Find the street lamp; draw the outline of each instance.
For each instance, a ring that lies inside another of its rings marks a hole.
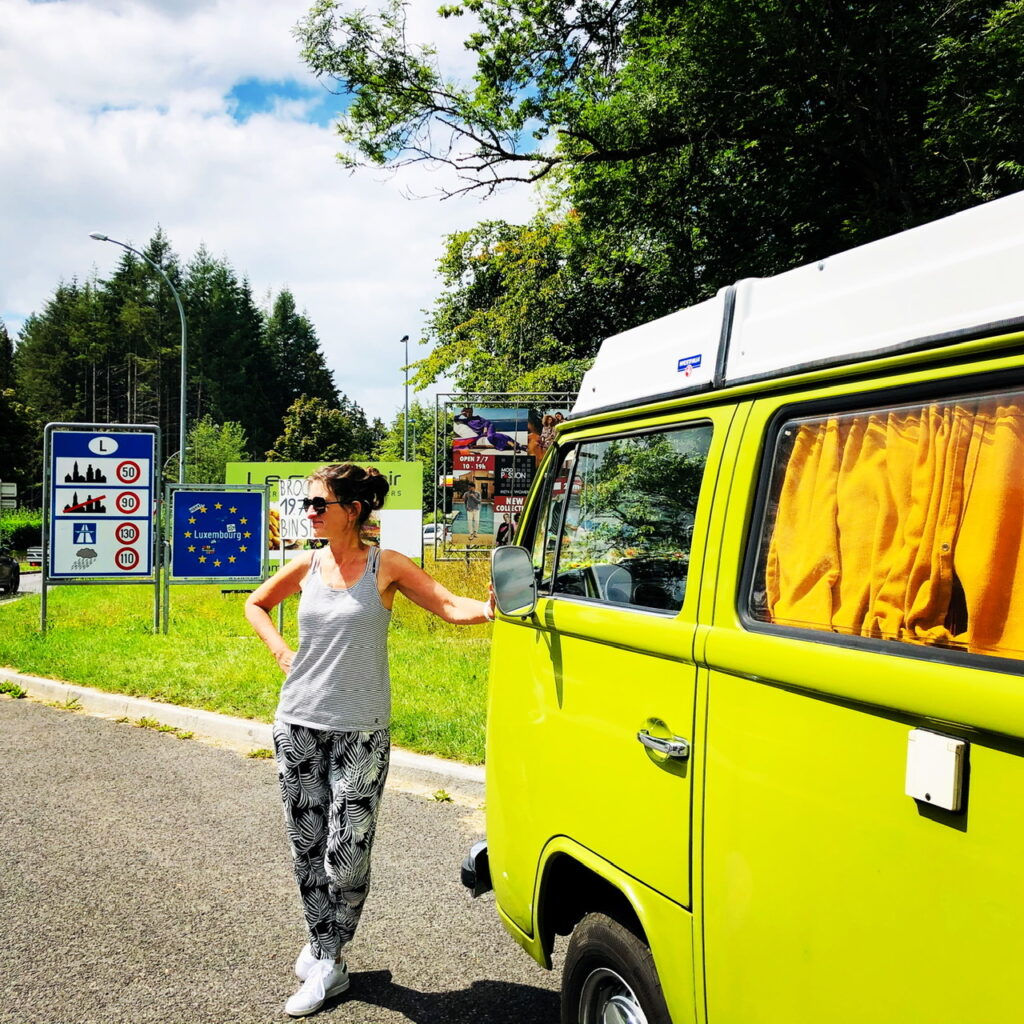
[[[170,288],[175,299],[180,317],[181,329],[180,412],[179,449],[180,453],[179,466],[179,483],[185,483],[187,368],[187,331],[185,313],[178,293],[164,269],[143,253],[129,245],[98,232],[92,232],[89,237],[95,240],[113,243],[140,257],[161,274]]]
[[[405,344],[405,361],[404,408],[404,418],[403,457],[403,461],[408,461],[408,365],[409,361],[408,354],[408,347],[409,337],[406,333],[400,340],[400,344]]]

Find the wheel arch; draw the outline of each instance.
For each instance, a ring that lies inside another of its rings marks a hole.
[[[616,920],[646,944],[648,938],[635,903],[636,895],[629,884],[632,880],[589,850],[567,841],[550,845],[546,853],[536,904],[537,937],[549,964],[556,935],[570,935],[575,926],[588,912],[602,912]]]

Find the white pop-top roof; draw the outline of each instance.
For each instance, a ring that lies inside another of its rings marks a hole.
[[[778,376],[809,365],[848,362],[929,339],[1024,319],[1024,191],[770,278],[743,280],[709,300],[604,340],[593,366],[583,378],[574,414],[760,377]]]

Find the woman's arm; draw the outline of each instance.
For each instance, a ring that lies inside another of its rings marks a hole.
[[[298,592],[308,569],[312,553],[301,555],[290,561],[251,594],[245,603],[245,615],[251,626],[273,655],[284,673],[288,673],[295,653],[286,643],[270,617],[270,611],[288,597]]]
[[[485,601],[455,595],[407,557],[395,551],[389,550],[382,553],[382,568],[389,586],[393,586],[413,602],[449,623],[457,625],[472,625],[492,621],[494,617],[494,599],[493,594]]]

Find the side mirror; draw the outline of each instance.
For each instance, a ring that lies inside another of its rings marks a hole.
[[[537,603],[537,583],[530,552],[526,548],[517,546],[505,546],[493,549],[491,557],[491,576],[498,608],[504,615],[527,616],[533,612]]]

